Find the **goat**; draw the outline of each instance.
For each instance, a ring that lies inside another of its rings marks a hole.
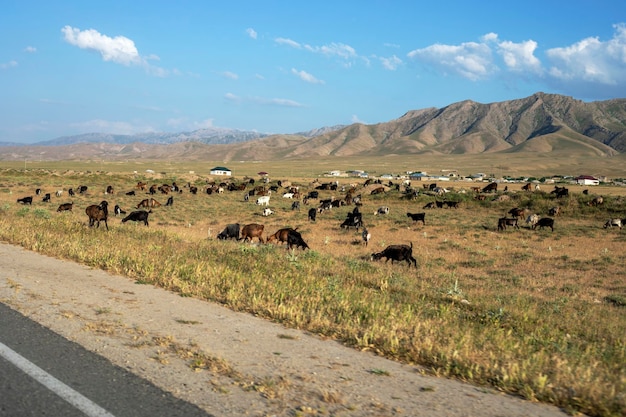
[[[300,210],[300,201],[294,201],[291,206],[291,210]]]
[[[50,193],[46,193],[44,196],[42,201],[45,202],[50,202],[51,198],[51,194]]]
[[[119,205],[116,204],[114,208],[114,215],[117,216],[119,215],[126,214],[126,211],[122,210]]]
[[[422,209],[432,209],[436,207],[436,206],[435,202],[430,202],[426,204]]]
[[[294,195],[294,193],[288,192],[282,195],[283,198],[293,199]]]
[[[69,203],[65,203],[58,206],[57,212],[68,211],[72,211],[73,207],[73,202]]]
[[[240,224],[238,223],[234,223],[236,224],[228,224],[222,232],[221,232],[217,235],[217,239],[222,240],[230,239],[233,238],[237,240],[239,240],[240,228]]]
[[[126,191],[125,195],[130,196],[135,196],[136,194],[134,190],[132,190],[127,192]]]
[[[385,248],[382,252],[374,253],[370,256],[372,260],[379,260],[384,257],[386,258],[385,262],[386,264],[390,258],[392,260],[392,264],[396,261],[406,261],[410,267],[412,263],[417,269],[417,264],[416,260],[412,255],[413,244],[411,242],[410,246],[402,244],[403,245],[390,245]]]
[[[114,194],[114,188],[110,185],[109,185],[106,187],[105,194]]]
[[[362,233],[362,238],[364,242],[366,247],[368,246],[368,242],[369,242],[371,238],[371,234],[364,226]]]
[[[536,214],[532,214],[527,217],[526,222],[530,227],[533,227],[539,220],[540,219],[538,215]]]
[[[43,191],[41,190],[43,189],[37,188],[35,191],[36,195],[41,195]]]
[[[385,206],[378,208],[374,213],[374,215],[385,215],[389,213],[389,207]]]
[[[544,227],[550,227],[553,232],[554,230],[554,219],[550,218],[541,218],[536,224],[532,226],[533,231],[538,225],[541,230]]]
[[[508,211],[508,214],[511,214],[512,217],[523,219],[526,215],[528,211],[527,209],[524,209],[516,207]]]
[[[139,210],[138,211],[134,211],[124,218],[123,218],[121,222],[124,223],[128,221],[143,222],[145,226],[149,226],[148,217],[151,212],[152,211]]]
[[[310,248],[307,244],[303,239],[301,235],[297,230],[293,229],[288,231],[287,238],[287,245],[288,249],[292,249],[294,245],[295,246],[304,250]]]
[[[296,230],[292,228],[282,228],[267,238],[266,243],[272,243],[276,241],[279,242],[283,242],[283,243],[287,242],[287,238],[289,231],[294,230]]]
[[[505,218],[499,218],[498,220],[498,224],[497,229],[500,230],[506,230],[507,225],[508,226],[512,226],[516,228],[517,229],[519,229],[518,223],[518,219],[516,217],[512,218],[508,218],[504,217]]]
[[[481,191],[484,193],[497,192],[497,189],[498,185],[496,182],[492,182],[484,187]]]
[[[269,205],[270,197],[269,195],[265,196],[262,196],[257,199],[256,204],[259,205],[263,205],[267,206]]]
[[[103,201],[98,205],[91,205],[86,208],[85,211],[89,218],[89,227],[93,227],[97,220],[97,226],[99,229],[100,221],[104,221],[107,231],[108,229],[108,225],[107,221],[108,215],[108,201]]]
[[[169,196],[169,197],[165,205],[166,206],[173,206],[173,202],[174,202],[173,196]]]
[[[82,185],[80,186],[79,187],[79,194],[85,194],[87,192],[88,188],[88,186]]]
[[[423,212],[425,213],[407,213],[407,217],[409,217],[415,222],[421,221],[425,226],[425,214],[427,213]]]
[[[63,193],[63,190],[59,189],[61,190],[57,190],[55,194],[56,196],[57,197],[61,197]]]
[[[25,197],[17,199],[17,203],[21,203],[25,205],[28,204],[28,205],[32,205],[33,196],[28,196],[26,197]]]
[[[140,202],[136,207],[138,209],[142,207],[147,208],[153,208],[161,206],[161,203],[160,203],[153,198],[148,198],[150,199],[145,199]]]
[[[346,227],[345,228],[349,229],[351,227],[355,227],[357,231],[358,231],[360,227],[364,227],[362,219],[362,215],[358,210],[358,208],[354,208],[356,209],[352,211],[354,212],[348,212],[346,220],[339,226],[342,228]]]
[[[556,194],[556,197],[557,199],[562,197],[569,196],[569,190],[565,187],[561,187],[555,186],[554,190],[550,192],[552,193],[550,194]]]
[[[594,206],[596,207],[603,204],[603,197],[599,196],[591,200],[588,204],[590,206]]]
[[[272,215],[270,214],[274,214],[274,211],[269,208],[270,207],[265,207],[263,210],[262,215],[266,217]]]
[[[604,228],[618,227],[620,230],[623,226],[623,223],[621,219],[617,218],[608,219],[604,226]]]
[[[314,222],[316,221],[317,209],[315,208],[310,208],[308,212],[308,218],[309,220]]]
[[[241,232],[241,238],[244,242],[250,240],[251,243],[254,238],[258,238],[260,243],[265,243],[262,235],[264,230],[264,225],[258,224],[254,224],[249,224],[244,226]]]
[[[381,186],[374,189],[370,192],[370,195],[383,194],[385,193],[385,188]]]
[[[549,209],[549,215],[555,217],[560,215],[561,213],[561,208],[558,206],[556,206]]]
[[[74,192],[73,188],[69,188],[68,190],[68,194],[73,197],[74,195],[75,197],[75,192]]]
[[[449,208],[453,208],[457,209],[459,205],[459,202],[457,201],[444,201],[443,204]]]

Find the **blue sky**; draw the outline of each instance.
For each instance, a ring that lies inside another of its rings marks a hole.
[[[467,99],[487,103],[523,98],[538,91],[567,95],[586,101],[626,98],[626,2],[622,0],[553,0],[508,2],[500,1],[314,1],[129,1],[8,1],[3,2],[0,15],[0,141],[33,142],[68,135],[93,132],[128,134],[147,132],[178,132],[213,127],[253,130],[265,133],[292,133],[339,124],[387,122],[410,110],[444,106]]]

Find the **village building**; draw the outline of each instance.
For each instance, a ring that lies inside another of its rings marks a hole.
[[[600,181],[596,178],[592,176],[586,175],[580,175],[574,179],[578,185],[584,185],[588,186],[595,185],[599,185]]]
[[[231,170],[225,167],[221,167],[217,166],[219,167],[215,167],[210,170],[210,175],[216,175],[227,176],[231,176],[232,174]]]

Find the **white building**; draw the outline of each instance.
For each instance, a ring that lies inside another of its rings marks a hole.
[[[232,175],[231,170],[225,167],[215,167],[210,170],[210,175],[217,175],[226,176],[230,176]]]

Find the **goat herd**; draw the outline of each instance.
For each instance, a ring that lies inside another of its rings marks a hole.
[[[207,183],[205,194],[220,194],[225,191],[245,191],[244,201],[250,201],[251,197],[256,197],[256,205],[263,207],[262,216],[269,216],[275,213],[269,206],[272,193],[280,195],[284,199],[292,199],[291,210],[300,210],[301,204],[309,205],[314,200],[318,200],[317,205],[309,209],[307,213],[309,222],[315,223],[318,215],[335,207],[355,205],[339,228],[362,230],[361,237],[366,247],[372,235],[364,225],[361,209],[363,205],[363,195],[385,194],[395,190],[404,198],[414,200],[421,195],[435,196],[435,201],[428,202],[422,209],[448,208],[457,210],[460,202],[445,199],[445,194],[450,191],[432,184],[424,184],[424,190],[411,187],[407,180],[401,184],[384,184],[380,181],[369,180],[362,184],[353,184],[340,186],[338,182],[321,183],[317,180],[309,185],[315,189],[303,194],[298,186],[292,186],[290,181],[278,181],[276,185],[255,185],[253,178],[243,182],[237,185],[233,182]],[[297,228],[282,228],[265,239],[263,236],[265,225],[256,223],[244,224],[230,223],[216,237],[220,240],[234,239],[253,242],[254,238],[261,243],[285,243],[288,249],[298,248],[309,249],[308,245]],[[121,222],[133,221],[149,225],[149,216],[153,209],[162,205],[152,196],[158,193],[168,196],[166,206],[172,206],[174,202],[173,194],[184,192],[176,183],[149,186],[144,182],[138,182],[134,190],[124,193],[128,196],[135,196],[139,192],[150,194],[150,198],[143,199],[136,205],[136,209],[128,213],[116,204],[113,211],[115,216],[124,215]],[[554,232],[554,218],[560,215],[560,206],[555,206],[548,211],[549,217],[540,217],[536,214],[532,214],[529,209],[516,207],[510,209],[504,217],[498,219],[497,231],[505,231],[509,226],[519,230],[519,222],[525,220],[530,229],[550,228]],[[417,267],[417,262],[412,253],[413,244],[389,244],[383,251],[370,254],[372,260],[406,261],[408,265]],[[99,227],[102,221],[108,231],[109,203],[105,199],[98,204],[89,205],[85,210],[89,227]],[[482,189],[475,187],[470,192],[476,192],[474,199],[485,200],[487,194],[497,194],[497,183],[491,183]],[[418,222],[425,226],[426,212],[415,213],[407,212],[406,215],[413,223]],[[320,198],[320,190],[345,193],[345,197],[341,199],[329,198],[325,199]],[[621,229],[626,219],[611,218],[603,227],[617,227]],[[558,199],[568,196],[568,188],[556,186],[552,193]],[[82,185],[75,190],[70,188],[67,192],[71,196],[87,193],[89,187]],[[74,202],[59,204],[57,212],[72,211]],[[373,212],[374,216],[383,216],[389,214],[389,207],[381,206]],[[37,188],[36,195],[43,195],[42,202],[50,203],[52,195]],[[34,201],[32,195],[17,200],[18,203],[31,205]],[[186,186],[189,193],[194,195],[198,193],[198,188],[189,182]],[[603,197],[597,197],[590,201],[589,205],[599,206],[603,204]],[[114,195],[113,186],[107,186],[104,195]],[[498,201],[507,201],[505,193],[492,199]],[[65,190],[56,190],[55,197],[62,197]],[[532,192],[529,184],[521,189]],[[437,200],[444,195],[444,201]]]

